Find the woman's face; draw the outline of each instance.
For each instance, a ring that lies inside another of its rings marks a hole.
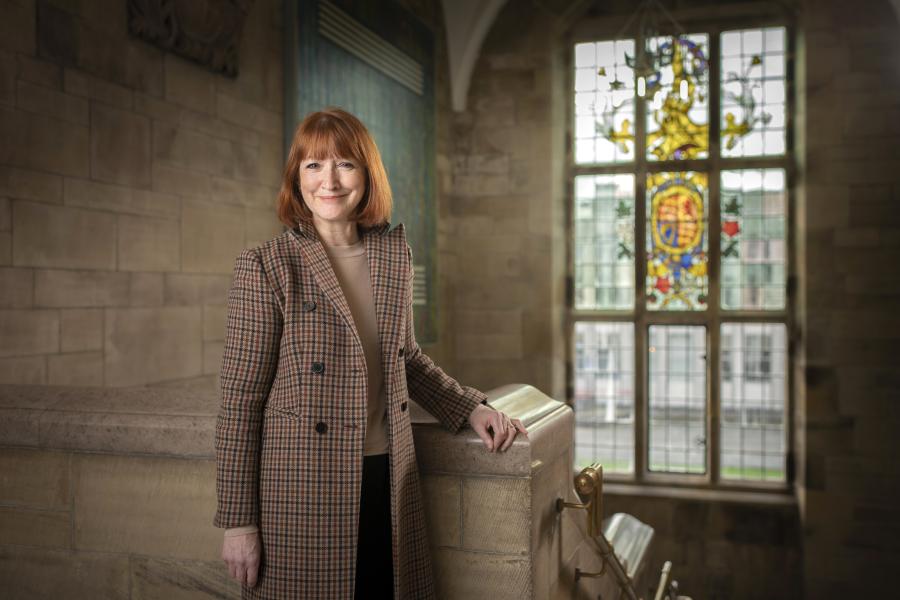
[[[312,212],[314,221],[347,222],[365,193],[366,183],[365,169],[352,159],[338,158],[319,159],[307,158],[300,162],[300,189],[305,202]]]

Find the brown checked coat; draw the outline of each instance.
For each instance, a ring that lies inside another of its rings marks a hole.
[[[313,224],[303,223],[259,247],[243,251],[236,260],[228,304],[226,338],[221,374],[222,404],[216,427],[217,495],[216,527],[233,527],[257,523],[261,532],[263,556],[259,580],[254,588],[243,587],[242,599],[352,599],[354,594],[358,518],[366,420],[367,378],[363,349],[348,306]],[[412,313],[412,263],[402,224],[389,231],[388,224],[360,231],[368,256],[381,347],[389,424],[394,585],[397,600],[435,597],[408,403],[411,397],[453,432],[464,426],[470,413],[486,396],[478,390],[460,386],[421,351],[415,340]]]

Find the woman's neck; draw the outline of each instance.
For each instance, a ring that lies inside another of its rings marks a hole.
[[[323,243],[329,246],[349,246],[357,243],[360,239],[357,227],[357,223],[352,221],[344,221],[338,222],[318,220],[314,218],[313,222],[317,232]]]

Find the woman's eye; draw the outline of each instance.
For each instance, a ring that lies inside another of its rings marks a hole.
[[[339,165],[347,168],[354,168],[355,166],[353,163],[344,161],[346,162],[339,163],[341,164]]]
[[[318,168],[319,164],[320,163],[311,162],[306,165],[307,168]]]

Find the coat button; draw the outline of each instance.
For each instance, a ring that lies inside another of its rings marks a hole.
[[[315,428],[316,432],[320,433],[318,434],[323,434],[327,432],[327,427],[326,423],[320,421],[316,423]]]
[[[398,352],[398,356],[403,357],[405,352],[403,347],[401,347]]]
[[[404,401],[400,404],[400,408],[401,412],[406,411],[407,409],[407,403],[408,402]]]
[[[303,312],[308,312],[313,311],[316,307],[316,303],[313,301],[309,300],[302,302],[302,308]]]
[[[325,367],[324,363],[320,362],[314,362],[312,365],[312,372],[315,373],[320,374],[324,372],[325,368]]]

